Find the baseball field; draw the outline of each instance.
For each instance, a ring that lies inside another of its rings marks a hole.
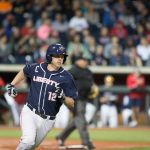
[[[96,147],[96,150],[146,150],[150,150],[150,127],[146,127],[128,128],[123,128],[121,127],[116,129],[104,128],[90,128],[89,130],[91,138]],[[16,146],[19,141],[19,138],[21,134],[20,129],[20,128],[9,127],[1,126],[0,129],[0,150],[15,150]],[[58,146],[55,137],[61,130],[62,129],[53,129],[47,136],[46,138],[37,150],[58,150]],[[81,144],[79,136],[77,131],[74,131],[68,139],[65,144],[68,145],[77,145]],[[80,150],[77,147],[76,150]]]

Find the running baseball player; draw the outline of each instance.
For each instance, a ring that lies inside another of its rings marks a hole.
[[[8,94],[13,97],[17,95],[17,92],[15,88],[16,84],[27,77],[31,82],[27,100],[22,110],[20,119],[20,123],[22,131],[22,134],[20,142],[17,147],[17,150],[28,150],[35,149],[42,142],[49,131],[53,128],[55,121],[56,116],[63,102],[65,104],[70,108],[74,108],[74,102],[78,96],[77,90],[72,77],[62,66],[65,61],[67,57],[66,50],[61,44],[52,44],[47,48],[46,58],[47,62],[45,62],[38,64],[28,64],[18,73],[10,84],[8,84],[7,89]]]

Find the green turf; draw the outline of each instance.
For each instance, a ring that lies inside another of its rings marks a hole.
[[[150,142],[150,130],[134,129],[127,130],[121,129],[104,129],[96,130],[90,129],[90,135],[92,140],[103,141],[114,141],[131,142]],[[0,137],[20,137],[21,133],[20,130],[13,130],[1,129],[0,127]],[[54,129],[48,134],[47,138],[51,138],[51,139],[55,138],[55,136],[62,130]],[[78,140],[79,139],[79,135],[77,131],[76,131],[72,133],[69,138],[74,140]]]
[[[21,133],[19,130],[12,130],[0,129],[0,137],[20,137]]]
[[[148,148],[144,147],[146,148],[123,148],[119,149],[117,148],[117,150],[146,150],[150,150],[150,148],[146,147]],[[110,149],[112,150],[116,150],[116,149]]]

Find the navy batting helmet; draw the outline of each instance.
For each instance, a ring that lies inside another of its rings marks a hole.
[[[55,55],[64,55],[64,61],[63,62],[64,64],[68,55],[66,54],[66,50],[64,46],[61,44],[53,44],[49,46],[47,50],[46,57],[47,62],[50,63],[52,60],[52,56]]]

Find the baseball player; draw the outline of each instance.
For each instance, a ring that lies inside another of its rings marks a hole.
[[[109,91],[109,87],[110,88],[112,87],[114,83],[114,79],[113,76],[109,75],[107,75],[106,77],[105,75],[104,81],[104,85],[106,89],[108,89],[108,91],[103,92],[102,94],[101,92],[100,102],[101,106],[100,111],[101,122],[103,127],[107,126],[107,124],[110,128],[114,128],[118,127],[118,118],[117,105],[116,107],[118,96],[112,92]]]
[[[56,116],[62,104],[63,103],[69,107],[70,109],[74,107],[74,102],[78,96],[77,90],[72,77],[62,66],[65,61],[67,57],[66,50],[61,44],[53,44],[48,47],[46,55],[47,62],[45,62],[38,64],[37,63],[33,64],[27,64],[15,77],[11,83],[7,85],[7,91],[10,96],[16,96],[17,94],[15,87],[16,84],[27,77],[30,79],[31,84],[26,103],[23,108],[20,119],[20,123],[22,131],[22,134],[20,142],[17,147],[17,150],[32,150],[36,148],[44,139],[48,133],[54,126]]]
[[[122,107],[122,113],[121,111],[122,117],[123,125],[127,127],[129,126],[130,127],[136,127],[138,123],[134,118],[133,115],[133,111],[131,107],[131,101],[128,95],[124,95],[122,102],[121,109]]]

